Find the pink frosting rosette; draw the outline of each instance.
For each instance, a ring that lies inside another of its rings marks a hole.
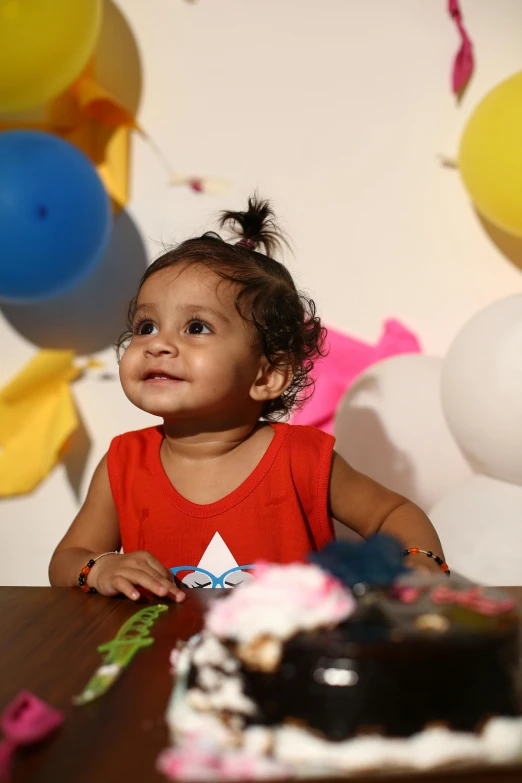
[[[260,637],[272,637],[284,641],[299,632],[337,624],[351,615],[356,605],[353,595],[341,582],[315,565],[295,563],[284,565],[257,563],[254,573],[255,578],[226,597],[213,603],[207,615],[205,629],[219,638],[232,640],[242,643],[248,643]]]

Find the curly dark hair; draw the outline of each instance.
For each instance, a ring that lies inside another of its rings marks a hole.
[[[314,381],[311,375],[315,360],[324,354],[326,331],[317,315],[314,301],[297,289],[287,268],[271,256],[285,241],[275,222],[270,203],[255,196],[249,199],[247,212],[223,212],[219,222],[220,227],[230,226],[237,240],[235,244],[231,244],[215,233],[209,232],[181,243],[161,256],[148,267],[141,280],[138,291],[149,277],[160,270],[179,264],[203,264],[223,279],[239,285],[235,305],[240,315],[255,328],[264,354],[273,367],[291,366],[294,378],[283,394],[265,404],[261,415],[265,420],[274,421],[284,418],[295,408],[302,406],[313,395]],[[116,344],[119,357],[132,336],[132,328],[137,300],[137,295],[130,303],[127,316],[127,329],[119,338]],[[255,250],[259,245],[266,253]]]

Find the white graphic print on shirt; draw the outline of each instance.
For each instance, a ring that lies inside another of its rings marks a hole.
[[[182,586],[200,588],[233,588],[252,578],[250,571],[254,568],[253,564],[245,564],[239,565],[220,534],[216,532],[206,549],[197,565],[181,565],[172,567],[171,571]]]

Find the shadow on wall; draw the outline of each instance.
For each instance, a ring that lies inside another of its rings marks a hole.
[[[45,302],[23,305],[1,304],[2,312],[13,328],[30,341],[41,348],[76,350],[78,355],[88,355],[110,347],[124,329],[128,303],[137,292],[139,282],[147,266],[145,247],[137,228],[127,213],[123,211],[115,219],[110,243],[105,256],[89,278],[72,291],[62,296]]]
[[[351,439],[350,450],[357,454],[357,465],[351,463],[356,469],[394,491],[399,492],[409,498],[416,497],[417,493],[414,463],[408,455],[398,450],[397,446],[391,442],[381,421],[376,411],[370,408],[358,407],[351,412],[351,425],[346,435]],[[337,450],[342,454],[344,450],[342,435],[337,434]]]
[[[416,497],[415,469],[412,460],[404,453],[399,451],[389,439],[376,411],[369,408],[359,407],[352,412],[352,421],[353,429],[346,433],[350,437],[354,438],[349,449],[356,451],[358,457],[356,466],[351,459],[352,466],[381,484],[394,491],[399,492],[408,498]],[[337,539],[354,541],[363,540],[359,535],[334,519],[335,534]],[[342,437],[338,435],[336,448],[339,453],[343,453]],[[364,438],[356,437],[360,433],[364,433]]]
[[[79,423],[62,452],[61,461],[64,464],[69,484],[78,503],[80,503],[81,495],[82,483],[88,459],[92,444],[91,440],[80,412],[77,407],[77,412]]]
[[[478,219],[489,238],[506,258],[520,270],[522,271],[522,237],[518,237],[508,233],[497,227],[482,216],[479,212],[475,210]]]
[[[388,437],[386,430],[377,412],[373,409],[361,406],[351,408],[345,416],[342,429],[336,428],[336,450],[344,457],[348,457],[353,467],[387,487],[409,498],[416,498],[417,490],[414,465],[412,459],[405,453],[399,450]],[[358,392],[378,392],[378,379],[370,375],[357,379]],[[336,538],[348,540],[362,540],[360,536],[334,519]],[[351,458],[353,453],[357,453],[357,463]]]

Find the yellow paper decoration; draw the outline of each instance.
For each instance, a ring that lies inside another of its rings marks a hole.
[[[75,353],[71,351],[41,350],[0,392],[0,446],[4,447],[0,454],[0,497],[7,497],[31,492],[44,479],[57,463],[61,451],[79,423],[69,384],[81,375],[82,369],[73,365]]]

